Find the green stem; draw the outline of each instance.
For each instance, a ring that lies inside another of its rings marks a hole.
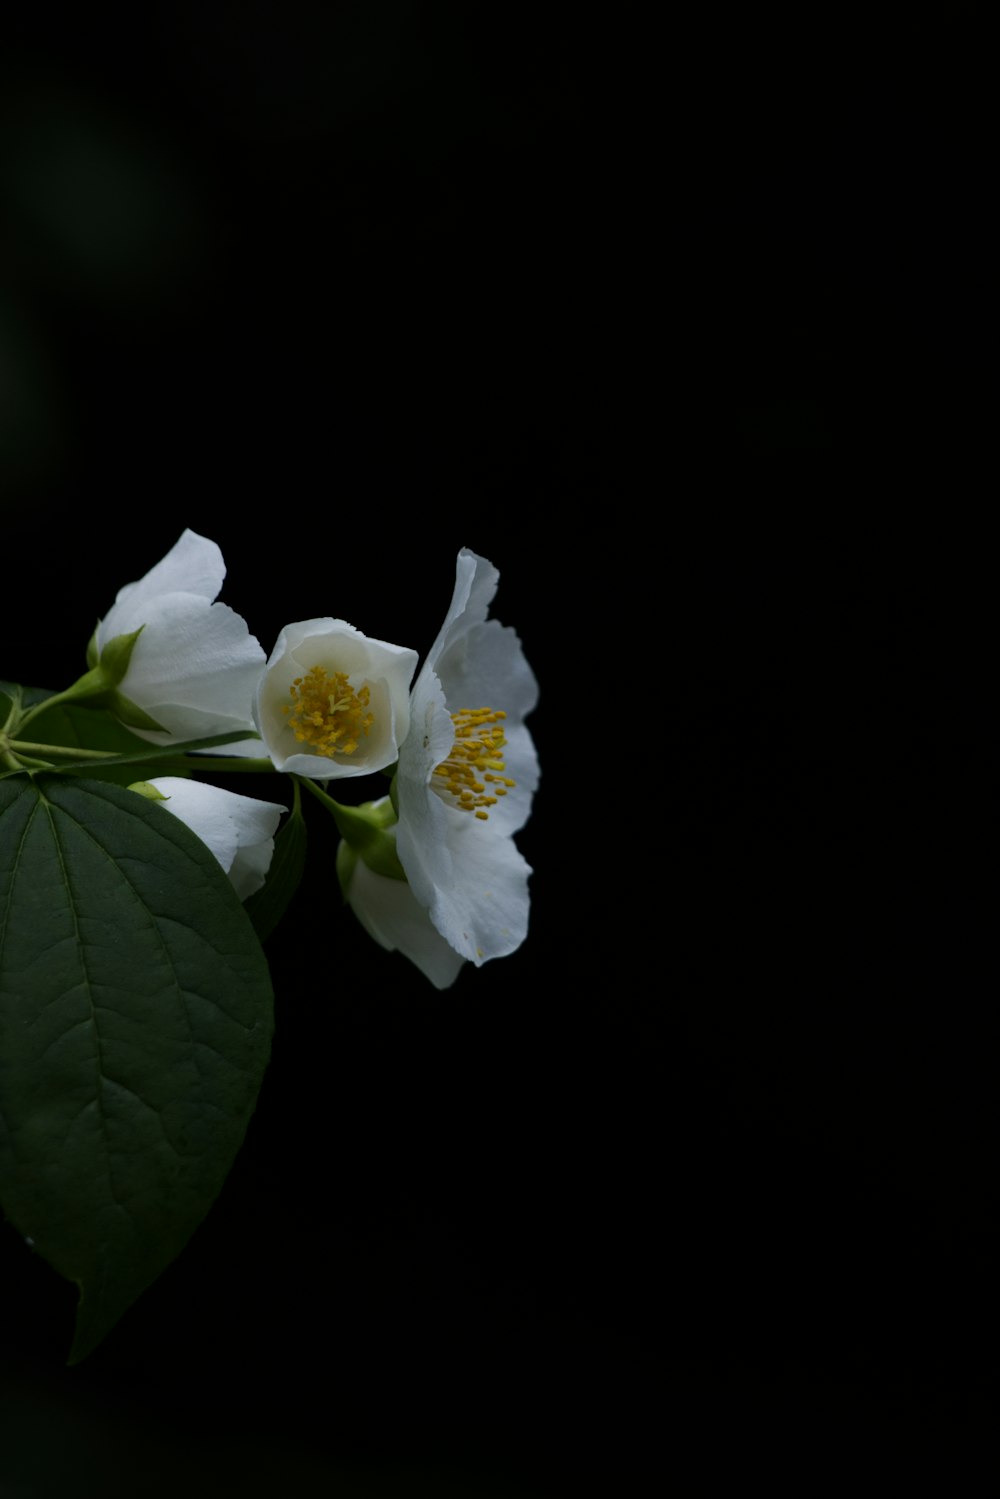
[[[11,706],[5,722],[0,730],[0,734],[5,734],[10,728],[11,724],[16,718],[20,711],[21,693],[21,689],[17,687],[11,699]]]
[[[19,720],[16,725],[16,731],[20,732],[31,720],[43,712],[60,703],[71,699],[77,696],[71,688],[43,700],[28,710]]]
[[[7,766],[10,771],[20,772],[28,770],[50,770],[54,768],[50,762],[42,759],[35,758],[25,755],[17,755],[5,750],[0,757],[0,761]]]
[[[275,767],[269,758],[254,758],[210,756],[185,756],[179,758],[186,767],[190,768],[197,762],[198,768],[208,772],[220,771],[233,772],[265,773],[274,771]]]
[[[336,816],[345,809],[324,791],[323,791],[314,781],[295,775],[293,779],[297,785],[303,785],[324,805]]]
[[[16,739],[7,741],[11,748],[19,752],[41,752],[47,756],[64,757],[74,759],[99,759],[116,758],[117,751],[101,751],[69,746],[49,745]]]
[[[346,845],[359,854],[373,871],[388,878],[406,881],[406,874],[397,854],[394,834],[391,829],[396,820],[395,810],[386,800],[378,804],[369,802],[358,807],[344,806],[338,803],[309,779],[303,779],[302,783],[332,814],[339,832]]]
[[[388,817],[370,811],[372,803],[366,803],[364,807],[343,805],[337,802],[311,780],[294,776],[295,781],[303,784],[331,813],[341,834],[353,847],[362,847],[380,836],[382,831],[389,821],[395,822],[396,818],[394,810]]]
[[[354,809],[338,803],[310,779],[294,776],[294,780],[305,787],[332,814],[341,837],[352,844],[357,840],[352,835],[356,830],[358,815]]]

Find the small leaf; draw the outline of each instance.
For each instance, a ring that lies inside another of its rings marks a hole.
[[[21,700],[24,707],[31,707],[47,698],[55,695],[53,690],[36,688],[26,688],[7,681],[0,681],[0,694],[11,699],[17,694],[21,693]]]
[[[280,921],[300,884],[305,868],[307,845],[306,824],[301,812],[297,785],[295,803],[288,817],[276,838],[274,852],[264,886],[244,901],[244,907],[253,924],[259,939],[264,942]]]
[[[273,1026],[271,983],[265,958],[237,895],[213,855],[186,826],[140,796],[100,782],[41,775],[0,781],[0,1203],[9,1219],[54,1269],[80,1287],[71,1364],[83,1359],[184,1246],[218,1194],[246,1133],[268,1060]]]

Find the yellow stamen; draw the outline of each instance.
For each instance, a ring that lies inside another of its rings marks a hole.
[[[367,711],[371,692],[367,684],[355,693],[347,674],[341,672],[327,673],[322,666],[314,665],[304,677],[295,678],[290,690],[291,702],[282,708],[298,741],[310,747],[311,752],[330,757],[355,754],[362,736],[368,735],[375,716]]]
[[[487,809],[517,783],[502,774],[506,767],[501,753],[507,741],[501,723],[507,716],[503,710],[480,708],[475,710],[463,709],[451,714],[455,729],[456,738],[449,756],[435,768],[434,773],[444,784],[439,784],[438,789],[450,793],[456,806],[463,810],[472,811],[479,820],[488,820]]]

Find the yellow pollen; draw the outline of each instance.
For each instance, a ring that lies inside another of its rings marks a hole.
[[[455,730],[455,741],[449,756],[435,768],[434,775],[439,778],[438,789],[450,793],[459,809],[473,812],[479,820],[488,820],[487,808],[496,805],[497,800],[517,784],[514,780],[502,774],[506,766],[501,753],[507,741],[501,724],[507,714],[502,710],[480,709],[461,709],[451,714]]]
[[[362,737],[367,735],[374,721],[374,715],[368,710],[370,691],[367,685],[355,692],[346,673],[341,672],[327,673],[322,666],[316,665],[303,677],[295,678],[290,690],[291,701],[282,708],[297,741],[310,747],[311,752],[329,757],[355,754]]]

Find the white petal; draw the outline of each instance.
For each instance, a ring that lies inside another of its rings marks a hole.
[[[111,638],[141,630],[119,691],[163,726],[164,732],[136,731],[155,744],[253,728],[253,696],[266,656],[243,619],[226,605],[213,603],[226,574],[222,554],[217,544],[187,529],[169,553],[141,579],[120,589],[115,604],[97,627],[97,646],[101,650]]]
[[[149,784],[155,786],[167,800],[156,804],[181,820],[208,846],[228,875],[239,847],[239,833],[225,794],[213,786],[178,777],[158,777],[150,779]]]
[[[515,780],[513,788],[505,788],[505,793],[487,812],[491,831],[512,835],[525,825],[531,814],[533,798],[539,784],[540,774],[538,755],[530,732],[525,725],[511,725],[509,721],[505,724],[506,744],[502,752],[504,761],[506,778]]]
[[[205,783],[178,777],[155,777],[150,781],[168,800],[155,803],[179,818],[208,846],[232,881],[241,899],[245,899],[263,884],[273,854],[274,839],[284,806],[245,796]]]
[[[528,883],[532,870],[512,839],[489,831],[488,825],[465,813],[447,811],[447,825],[453,877],[447,885],[437,887],[430,909],[431,921],[450,945],[478,966],[488,960],[516,951],[527,935],[530,905]],[[407,867],[400,850],[401,862]]]
[[[462,635],[475,625],[485,621],[499,582],[499,572],[488,560],[464,548],[459,552],[456,564],[456,580],[452,600],[439,633],[426,658],[426,665],[432,670],[437,670],[438,659],[456,643]]]
[[[420,675],[411,699],[411,730],[400,749],[397,778],[399,821],[397,828],[397,851],[417,898],[424,906],[431,907],[438,886],[446,886],[455,877],[447,834],[447,809],[443,800],[429,785],[434,768],[448,755],[454,742],[454,727],[446,706],[443,690],[435,674],[425,668]]]
[[[372,870],[358,857],[348,891],[348,900],[356,915],[370,935],[386,950],[403,952],[438,989],[445,989],[455,981],[464,961],[435,929],[426,910],[420,905],[406,882],[385,877]]]
[[[130,633],[144,622],[140,616],[151,601],[166,593],[186,593],[196,595],[209,603],[218,597],[226,574],[226,570],[221,550],[215,542],[186,529],[172,549],[140,580],[124,585],[118,592],[115,603],[103,621],[98,638],[100,645],[120,634]]]
[[[284,807],[261,800],[227,793],[234,796],[238,805],[232,811],[238,827],[239,847],[230,872],[230,876],[240,900],[244,900],[263,886],[273,857],[275,836]]]
[[[435,669],[452,709],[485,705],[505,710],[512,722],[523,720],[537,705],[539,693],[537,680],[527,661],[517,632],[495,620],[472,626],[437,657]]]
[[[223,604],[208,604],[192,595],[170,594],[149,602],[145,609],[145,627],[134,646],[130,663],[119,690],[163,725],[167,734],[145,733],[141,736],[158,743],[244,729],[253,729],[253,697],[265,662],[264,652],[240,616]]]
[[[230,872],[230,877],[239,898],[242,902],[263,887],[274,852],[274,839],[270,838],[256,845],[245,847],[241,844]]]

